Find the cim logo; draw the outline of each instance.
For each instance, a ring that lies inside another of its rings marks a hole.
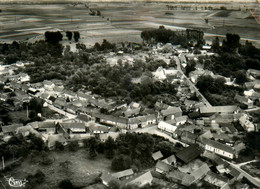
[[[28,181],[29,180],[23,179],[15,179],[12,177],[9,178],[5,177],[9,185],[9,186],[18,188],[22,187],[26,187],[25,186]]]

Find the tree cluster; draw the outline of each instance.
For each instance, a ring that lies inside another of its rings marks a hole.
[[[194,41],[198,43],[196,44],[203,44],[204,42],[203,37],[204,33],[202,31],[194,30],[187,30],[183,32],[184,31],[173,31],[169,29],[167,29],[163,26],[160,26],[159,29],[150,30],[142,31],[141,34],[141,38],[145,41],[149,43],[164,43],[180,44],[185,47],[192,46]]]

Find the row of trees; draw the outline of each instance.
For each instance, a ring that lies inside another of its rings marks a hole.
[[[62,42],[63,36],[60,31],[56,31],[54,32],[50,31],[46,31],[45,34],[45,40],[46,42],[56,44],[60,42],[61,40]],[[75,42],[79,42],[78,41],[80,37],[80,33],[78,31],[74,31],[73,33],[70,31],[66,31],[66,37],[70,40],[71,40],[73,35]]]
[[[193,43],[196,42],[196,46],[199,46],[205,43],[204,39],[203,38],[204,33],[202,31],[196,30],[192,30],[188,29],[185,31],[173,31],[169,29],[167,29],[163,26],[160,26],[159,29],[150,30],[142,31],[141,34],[141,38],[145,41],[149,43],[166,43],[179,44],[183,46],[184,47],[193,46]]]

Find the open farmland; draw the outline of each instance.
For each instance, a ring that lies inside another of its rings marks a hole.
[[[92,45],[96,42],[101,42],[104,38],[114,42],[128,41],[141,42],[140,33],[142,30],[156,28],[161,25],[165,25],[168,29],[177,29],[194,28],[201,29],[205,32],[206,39],[210,39],[217,35],[221,36],[227,33],[237,33],[243,38],[249,38],[259,45],[260,33],[260,26],[251,15],[249,10],[247,10],[231,7],[235,10],[202,10],[203,6],[220,7],[220,4],[194,4],[190,5],[191,8],[183,10],[179,8],[172,10],[168,10],[166,3],[88,3],[86,7],[85,4],[71,5],[73,4],[52,4],[22,5],[14,4],[1,6],[2,11],[0,14],[0,28],[1,26],[0,37],[1,41],[16,40],[22,40],[33,39],[48,30],[60,30],[64,31],[71,30],[76,30],[80,31],[82,37],[81,41],[88,45]],[[101,16],[89,16],[90,10],[101,10]],[[208,23],[204,22],[206,18],[210,21]],[[252,6],[257,7],[257,4]]]

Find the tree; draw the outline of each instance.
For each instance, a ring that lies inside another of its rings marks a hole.
[[[45,33],[45,38],[46,42],[54,44],[58,43],[60,40],[61,42],[63,37],[60,31],[53,32],[47,31]]]
[[[34,119],[36,116],[36,112],[34,111],[30,111],[29,116],[30,119]]]
[[[56,150],[63,151],[64,150],[64,146],[61,142],[57,141],[55,141],[55,145],[54,145]]]
[[[58,163],[60,164],[58,165],[67,170],[69,169],[69,165],[73,164],[72,163],[71,161],[67,160],[63,162]]]
[[[195,70],[196,62],[193,60],[191,60],[187,65],[185,68],[185,74],[188,76],[190,72],[194,71]]]
[[[236,78],[235,82],[238,84],[243,84],[247,81],[247,77],[245,72],[241,70],[239,72],[238,70],[235,74],[235,78]]]
[[[69,40],[73,39],[72,38],[72,32],[70,31],[66,31],[66,36],[68,39]]]
[[[158,143],[155,147],[155,151],[161,151],[161,152],[165,158],[166,157],[167,157],[173,154],[174,150],[174,146],[172,145],[173,144],[167,141],[162,141]]]
[[[96,150],[92,147],[90,148],[89,149],[89,157],[90,159],[94,159],[97,155]]]
[[[78,31],[74,31],[74,38],[75,42],[78,42],[80,37],[80,33]]]
[[[110,189],[120,189],[120,183],[116,180],[112,180],[108,182],[108,185]]]
[[[240,46],[240,36],[236,34],[232,34],[228,33],[226,35],[226,39],[223,40],[223,44],[222,47],[224,52],[229,52],[234,53],[237,49],[238,51],[238,47]]]
[[[218,53],[220,49],[220,47],[219,38],[217,37],[213,40],[211,48],[213,51],[214,52]]]
[[[106,141],[105,140],[104,146],[104,150],[105,156],[109,159],[113,158],[115,153],[114,150],[115,146],[115,142],[113,138],[112,138],[110,135]]]
[[[130,157],[128,156],[122,155],[121,155],[114,157],[114,159],[112,160],[112,164],[111,165],[113,170],[117,171],[121,171],[127,169],[129,169],[131,166],[132,162]]]
[[[59,188],[62,189],[73,189],[74,188],[73,185],[69,179],[66,179],[62,180],[59,184]]]
[[[78,141],[72,141],[67,145],[69,150],[72,151],[77,151],[79,147]]]

